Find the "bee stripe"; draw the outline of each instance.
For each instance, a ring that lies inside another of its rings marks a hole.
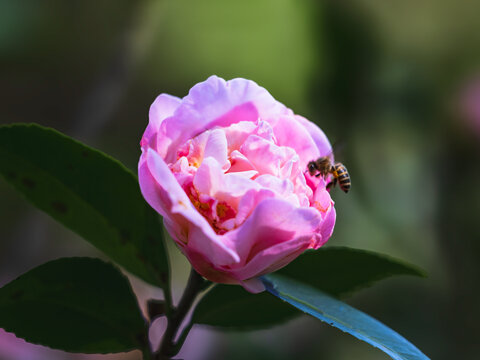
[[[338,176],[338,178],[339,180],[344,179],[348,179],[349,177],[347,173],[344,173]]]

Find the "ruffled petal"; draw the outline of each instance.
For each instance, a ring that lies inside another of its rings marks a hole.
[[[240,151],[246,157],[259,173],[264,174],[270,174],[278,177],[284,169],[283,168],[289,160],[296,160],[297,156],[292,148],[279,146],[256,135],[252,135],[247,138]]]
[[[324,133],[317,125],[301,116],[295,114],[295,119],[304,127],[312,138],[316,145],[319,151],[319,156],[328,156],[332,154],[332,147],[328,139]]]
[[[181,104],[181,99],[167,94],[160,94],[155,100],[152,104],[149,111],[149,123],[144,133],[142,138],[141,143],[142,148],[149,146],[157,150],[157,134],[159,133],[162,122],[167,118],[173,115],[175,111]]]
[[[265,291],[265,287],[262,281],[258,278],[251,278],[253,279],[243,280],[238,283],[245,288],[244,289],[252,293],[259,293]]]
[[[290,240],[286,240],[266,247],[255,255],[249,262],[242,267],[230,270],[230,274],[235,278],[242,279],[256,277],[273,272],[285,266],[296,258],[309,248],[312,236],[310,233],[302,236],[296,236]]]
[[[298,121],[293,117],[282,116],[278,120],[273,128],[274,133],[277,141],[277,145],[290,147],[295,150],[299,158],[299,166],[306,171],[308,162],[316,159],[320,157],[320,151],[312,137],[304,126],[298,126]]]
[[[249,190],[259,190],[261,186],[241,173],[224,173],[219,164],[214,158],[209,157],[204,159],[195,176],[193,183],[196,189],[201,193],[213,197],[219,201],[227,202],[232,207],[237,208],[240,200]]]
[[[237,150],[233,150],[235,151],[232,151],[229,158],[230,160],[231,166],[229,170],[230,173],[235,172],[241,172],[252,171],[256,174],[258,174],[258,171],[256,171],[254,166],[253,165],[249,160],[247,157]]]
[[[309,241],[321,224],[322,220],[320,212],[312,208],[299,208],[294,206],[285,200],[274,198],[266,198],[255,207],[252,213],[239,228],[224,235],[223,237],[228,239],[241,259],[241,262],[235,266],[239,278],[245,279],[256,276],[248,270],[245,274],[245,276],[241,275],[243,268],[247,269],[250,261],[259,253],[275,245],[299,238],[306,242],[308,248]],[[265,267],[270,266],[275,259],[275,254],[270,254],[269,260],[265,260]]]
[[[210,157],[214,158],[218,163],[223,170],[227,170],[230,166],[230,162],[228,160],[228,156],[227,141],[224,130],[217,129],[210,132],[208,139],[205,146],[204,155],[205,158]]]
[[[332,235],[336,219],[336,213],[333,200],[332,200],[329,192],[323,187],[316,188],[313,198],[313,202],[312,206],[317,209],[321,213],[322,219],[322,225],[318,232],[314,242],[313,241],[310,247],[316,249],[320,247],[325,244],[330,237]]]
[[[251,80],[241,79],[233,79],[228,82],[216,76],[211,76],[206,81],[196,85],[190,90],[189,95],[182,99],[182,103],[175,112],[174,116],[165,121],[165,136],[172,140],[165,158],[167,162],[171,162],[177,147],[189,139],[208,129],[218,126],[225,127],[241,121],[256,122],[259,118],[265,118],[292,113],[284,105],[278,102],[264,89]]]
[[[229,264],[236,263],[240,260],[237,254],[222,241],[220,236],[216,234],[203,216],[197,211],[184,191],[180,186],[170,170],[163,160],[155,151],[148,149],[144,158],[140,161],[139,172],[140,187],[144,197],[151,206],[167,219],[169,223],[174,222],[180,225],[175,234],[181,234],[181,239],[174,239],[180,243],[187,243],[189,247],[195,249],[199,248],[212,263],[225,264]]]

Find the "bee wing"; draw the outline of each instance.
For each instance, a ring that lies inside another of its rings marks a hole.
[[[334,155],[335,153],[335,157],[342,158],[342,154],[344,153],[345,145],[345,141],[343,140],[337,140],[333,143],[332,148],[332,149],[329,154],[324,155],[327,156],[328,156],[332,162],[332,163],[336,162],[334,160]]]
[[[333,146],[327,153],[323,153],[319,155],[322,157],[328,157],[331,162],[334,163],[334,153]]]

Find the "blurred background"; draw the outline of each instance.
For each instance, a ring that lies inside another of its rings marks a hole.
[[[403,335],[433,359],[477,359],[480,351],[480,300],[479,277],[480,233],[477,220],[480,213],[480,61],[480,5],[479,1],[429,0],[323,0],[248,0],[238,1],[206,0],[26,1],[0,0],[0,123],[33,122],[54,128],[114,156],[135,172],[140,151],[139,142],[148,121],[148,107],[161,91],[183,97],[190,87],[214,73],[226,79],[238,77],[253,79],[291,109],[317,123],[334,143],[344,144],[336,157],[349,168],[353,186],[348,196],[335,189],[337,224],[329,245],[343,245],[386,253],[418,265],[429,273],[428,279],[400,278],[387,280],[355,295],[349,303],[375,317]],[[284,325],[250,333],[233,332],[223,333],[205,328],[194,328],[178,358],[193,359],[360,359],[389,359],[383,352],[304,315]],[[93,247],[30,205],[1,179],[0,184],[0,286],[45,261],[63,256],[100,256]],[[140,352],[108,356],[71,355],[26,343],[0,330],[0,360],[23,359],[141,359]],[[177,298],[188,275],[188,264],[174,247],[170,245]],[[133,278],[142,306],[146,298],[162,294]],[[157,342],[163,327],[161,319],[150,336]]]

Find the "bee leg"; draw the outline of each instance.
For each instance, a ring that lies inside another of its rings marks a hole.
[[[334,178],[333,181],[328,184],[327,183],[326,189],[330,190],[328,189],[335,187],[337,182],[337,178]]]
[[[317,178],[321,176],[322,174],[320,172],[316,174],[315,177],[317,177]]]

